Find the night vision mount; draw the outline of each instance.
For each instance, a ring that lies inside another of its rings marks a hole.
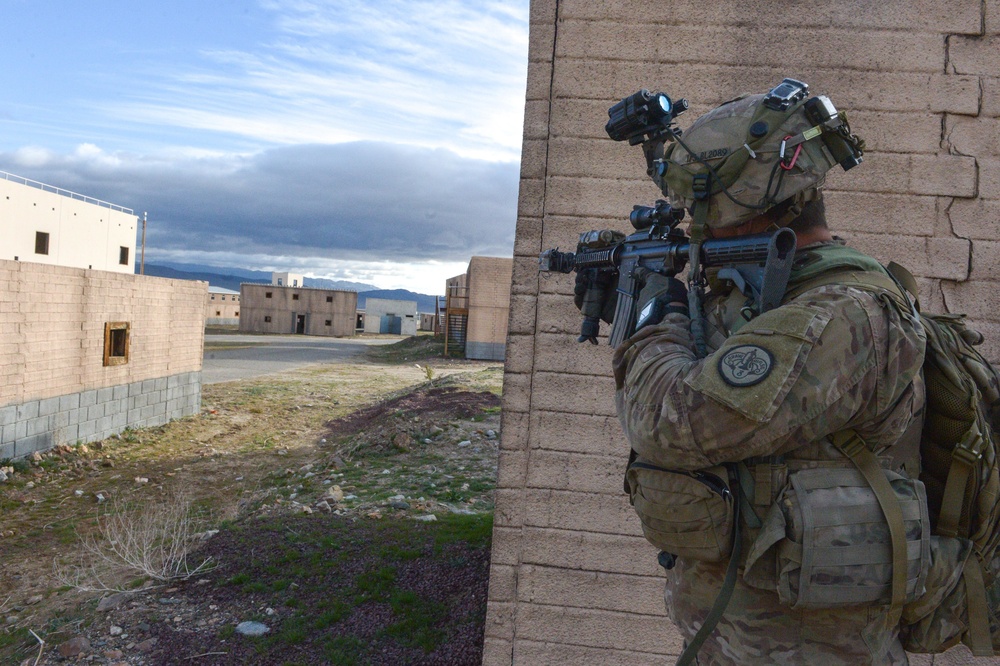
[[[609,119],[605,127],[608,136],[615,141],[628,140],[629,145],[674,138],[681,131],[673,127],[674,118],[688,109],[688,101],[684,98],[673,101],[664,93],[652,93],[644,88],[621,100],[608,110]]]

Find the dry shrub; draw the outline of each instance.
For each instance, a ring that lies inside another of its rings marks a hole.
[[[189,497],[179,494],[164,499],[142,502],[130,501],[116,494],[98,511],[96,532],[79,536],[79,548],[74,562],[56,566],[56,576],[64,584],[84,591],[121,591],[138,577],[160,582],[167,582],[186,579],[213,569],[218,564],[210,557],[198,558],[192,553],[205,539],[208,520],[196,512]]]

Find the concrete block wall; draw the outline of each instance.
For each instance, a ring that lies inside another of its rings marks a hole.
[[[199,411],[206,283],[0,260],[0,373],[5,379],[0,385],[0,458],[18,457],[59,444],[100,439],[126,428],[156,424]],[[104,366],[104,335],[107,322],[129,322],[129,355],[127,364]]]
[[[504,360],[508,327],[510,295],[513,262],[510,258],[490,257],[472,257],[466,274],[468,290],[468,313],[465,357],[472,359],[489,360]]]
[[[643,87],[690,99],[692,109],[678,120],[683,129],[703,112],[743,92],[764,92],[787,76],[809,82],[813,93],[827,93],[869,145],[864,164],[848,173],[832,171],[827,181],[830,225],[853,244],[885,261],[895,259],[916,273],[925,310],[964,312],[987,337],[985,354],[1000,362],[1000,163],[1000,8],[998,0],[890,3],[838,0],[796,8],[777,0],[651,3],[638,0],[532,0],[530,45],[519,201],[503,403],[503,425],[484,660],[487,666],[568,664],[673,664],[681,644],[662,608],[662,574],[621,489],[627,446],[614,415],[610,347],[575,344],[581,318],[572,303],[573,276],[538,276],[537,257],[543,248],[574,248],[579,231],[606,228],[629,229],[627,217],[634,203],[649,204],[661,194],[646,178],[641,150],[609,140],[603,131],[609,105]],[[944,655],[912,657],[914,664],[966,663],[954,650]]]

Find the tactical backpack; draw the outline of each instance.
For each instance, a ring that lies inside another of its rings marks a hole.
[[[925,486],[933,535],[971,540],[973,554],[966,561],[964,570],[965,598],[965,616],[966,642],[976,656],[994,656],[991,630],[997,631],[995,612],[987,601],[987,592],[996,585],[999,572],[995,560],[1000,542],[1000,372],[974,347],[982,342],[984,336],[965,325],[964,315],[918,315],[928,338],[922,370],[926,391],[924,422],[920,437],[921,479]],[[906,269],[892,262],[885,273],[870,271],[829,271],[798,285],[786,298],[829,284],[845,285],[892,297],[897,306],[904,291],[913,295],[913,309],[919,311],[916,282]],[[878,465],[871,451],[851,431],[833,442],[864,472],[864,466]],[[902,603],[894,591],[891,615],[895,615]],[[946,643],[926,648],[936,652],[952,646]],[[869,478],[876,495],[881,494],[876,482]],[[907,648],[924,651],[919,643]],[[893,519],[886,510],[891,532]],[[962,622],[962,618],[952,617],[952,621]]]

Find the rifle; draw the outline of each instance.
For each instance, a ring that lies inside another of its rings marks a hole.
[[[582,233],[575,253],[550,249],[540,254],[540,271],[567,273],[592,269],[597,272],[582,306],[584,317],[578,342],[588,341],[597,345],[600,317],[607,295],[602,286],[617,279],[617,301],[609,342],[614,348],[635,332],[636,301],[648,271],[674,277],[690,259],[691,240],[677,226],[684,216],[684,210],[673,209],[666,201],[657,201],[653,207],[636,205],[629,217],[636,232],[628,235],[612,230],[591,231]],[[719,267],[718,278],[732,281],[747,298],[742,315],[749,319],[780,305],[790,275],[796,244],[795,232],[783,227],[775,232],[730,238],[704,240],[699,249],[700,268]],[[692,312],[692,317],[697,318],[701,314]]]

